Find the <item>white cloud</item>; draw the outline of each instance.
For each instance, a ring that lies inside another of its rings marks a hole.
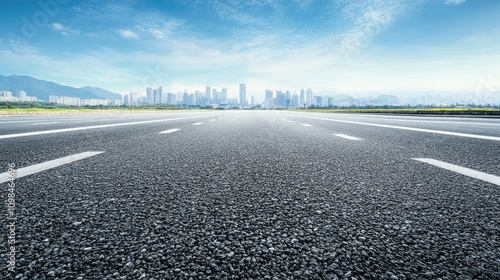
[[[137,39],[139,38],[137,34],[130,30],[118,30],[118,32],[123,38],[130,39]]]
[[[441,64],[433,61],[441,56],[446,57],[444,50],[432,56],[412,59],[402,56],[388,62],[387,55],[370,46],[370,42],[394,24],[417,1],[395,0],[338,0],[340,9],[330,13],[326,9],[320,28],[295,28],[288,25],[287,15],[279,12],[271,13],[268,19],[252,9],[235,9],[233,2],[208,3],[212,16],[244,24],[230,25],[231,29],[226,37],[211,38],[196,30],[196,22],[183,21],[157,11],[126,16],[127,22],[116,22],[116,26],[127,26],[128,29],[115,29],[106,32],[129,39],[145,38],[133,46],[144,44],[143,50],[119,52],[119,50],[103,53],[97,50],[78,55],[70,53],[64,56],[45,57],[41,54],[29,55],[24,58],[0,52],[0,61],[25,61],[21,65],[39,65],[38,69],[54,68],[69,69],[63,73],[43,73],[39,76],[52,75],[55,82],[67,79],[85,85],[95,85],[125,93],[136,90],[144,90],[144,80],[152,84],[162,85],[168,90],[204,90],[204,85],[228,88],[230,95],[236,93],[238,83],[246,82],[248,89],[260,99],[265,88],[289,90],[311,87],[315,90],[334,88],[346,91],[363,90],[383,90],[391,88],[407,88],[418,89],[424,86],[445,89],[452,85],[464,88],[471,82],[470,76],[484,75],[482,71],[499,75],[490,55],[487,60],[477,55],[466,59],[459,57]],[[60,23],[52,23],[52,29],[70,35],[67,28]],[[257,7],[272,7],[263,1],[254,0],[246,2],[245,8],[255,2]],[[472,75],[465,72],[470,66],[479,69]],[[74,66],[88,62],[90,66],[81,69]],[[161,69],[162,77],[147,69]],[[305,5],[306,10],[310,0],[294,0]],[[104,69],[107,75],[98,75],[99,69]],[[87,36],[97,36],[97,33],[84,33]],[[273,5],[286,5],[276,0]],[[448,0],[447,2],[463,2],[463,0]],[[412,65],[415,69],[408,69],[406,65]],[[342,57],[352,57],[348,61]]]
[[[52,23],[52,28],[55,30],[63,30],[64,28],[64,26],[62,24],[58,23]]]
[[[445,4],[450,5],[459,5],[465,2],[467,0],[446,0],[445,3]]]
[[[58,23],[51,23],[53,24],[51,26],[53,30],[58,31],[63,35],[65,36],[74,35],[79,35],[80,33],[80,31],[71,28],[63,25],[64,24]]]
[[[365,47],[366,47],[373,38],[392,24],[400,14],[404,12],[408,8],[406,2],[398,0],[377,0],[369,2],[363,1],[347,1],[342,13],[350,27],[345,33],[341,35],[342,39],[337,46],[337,53],[348,59],[354,54],[358,53]]]
[[[140,31],[148,33],[152,35],[157,39],[161,40],[166,39],[172,36],[178,29],[182,25],[182,21],[172,18],[168,19],[164,19],[160,17],[156,16],[152,16],[147,18],[150,20],[139,19],[137,27]]]

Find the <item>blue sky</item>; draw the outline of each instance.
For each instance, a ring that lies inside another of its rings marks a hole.
[[[230,95],[236,96],[239,83],[246,83],[248,92],[260,98],[266,88],[297,91],[309,87],[316,91],[335,90],[354,94],[364,92],[394,92],[473,91],[486,83],[490,89],[500,90],[500,0],[293,0],[283,1],[261,0],[203,0],[135,1],[22,0],[18,1],[2,1],[0,12],[2,23],[0,27],[0,75],[27,75],[71,86],[97,86],[120,93],[144,90],[146,86],[163,86],[170,91],[204,89],[205,85],[228,88]]]

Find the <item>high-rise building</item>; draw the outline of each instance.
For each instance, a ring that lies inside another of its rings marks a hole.
[[[265,98],[264,103],[264,108],[269,109],[275,108],[274,107],[274,99],[272,98]]]
[[[149,104],[153,104],[154,102],[154,98],[153,89],[151,87],[147,87],[146,92],[147,92],[146,95],[146,99],[147,99],[146,103]]]
[[[17,93],[19,100],[20,101],[22,102],[27,101],[27,95],[25,91],[18,91]]]
[[[303,106],[305,103],[305,93],[304,89],[301,89],[300,94],[300,101],[299,99],[300,106]]]
[[[239,87],[239,104],[242,105],[247,105],[246,92],[246,85],[244,84],[240,84]]]
[[[255,105],[255,98],[253,94],[251,97],[251,105]]]
[[[306,102],[307,106],[309,106],[313,105],[313,93],[311,89],[307,89],[306,98]]]
[[[334,106],[334,98],[332,97],[328,97],[328,104],[329,108],[330,106]]]
[[[196,105],[196,100],[194,92],[193,94],[192,92],[189,96],[189,105]]]
[[[266,89],[265,92],[265,98],[273,98],[273,91],[268,89]]]
[[[213,103],[216,104],[220,104],[220,95],[216,88],[212,89],[212,95]]]
[[[159,93],[158,89],[153,89],[153,104],[158,104],[159,102]]]
[[[127,105],[130,104],[129,97],[130,96],[126,94],[124,95],[123,96],[123,104]]]
[[[315,101],[315,105],[321,107],[323,107],[323,100],[322,96],[314,96]]]
[[[222,98],[221,102],[222,104],[226,104],[228,103],[227,88],[222,88],[222,95],[221,100]]]
[[[206,86],[205,97],[206,98],[208,98],[210,100],[211,99],[211,88],[210,86]],[[209,103],[211,102],[209,100]]]
[[[292,108],[298,108],[300,106],[299,103],[299,95],[298,95],[294,93],[292,96],[292,100],[291,105]]]
[[[129,102],[132,104],[138,103],[138,93],[136,92],[131,92],[130,95]]]
[[[282,108],[286,106],[286,94],[281,91],[282,90],[277,90],[276,93],[276,98],[275,103],[281,107]]]
[[[290,108],[291,106],[292,96],[291,98],[291,93],[288,89],[285,94],[285,102],[286,108]]]
[[[186,90],[183,94],[182,103],[182,104],[188,106],[186,105],[190,105],[190,97],[188,93],[187,92]]]
[[[163,87],[159,87],[158,90],[158,95],[159,93],[158,99],[158,103],[162,104],[165,103],[163,89]]]
[[[198,90],[196,90],[195,93],[195,105],[203,105],[203,97],[202,93]]]
[[[168,93],[167,96],[167,104],[172,105],[176,105],[176,94],[172,93]]]
[[[0,94],[0,96],[5,97],[12,97],[12,92],[8,91],[1,91]]]

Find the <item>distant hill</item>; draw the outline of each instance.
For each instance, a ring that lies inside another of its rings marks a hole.
[[[28,76],[17,76],[19,75],[6,76],[0,75],[0,90],[10,91],[14,93],[22,90],[26,92],[28,96],[35,96],[39,100],[43,100],[48,101],[51,95],[59,96],[78,97],[84,99],[121,99],[121,95],[96,87],[89,87],[77,88],[58,84],[53,82],[41,80]]]
[[[86,86],[78,89],[83,90],[95,95],[102,99],[120,99],[121,101],[122,96],[119,94],[108,91],[101,88],[95,87]]]

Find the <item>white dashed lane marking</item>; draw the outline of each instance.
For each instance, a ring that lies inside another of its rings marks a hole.
[[[433,159],[425,158],[412,158],[415,160],[429,164],[438,167],[454,172],[473,178],[487,182],[493,184],[500,186],[500,177],[482,172],[467,168],[452,164]]]
[[[93,156],[103,153],[103,151],[98,151],[94,152],[85,152],[53,160],[25,167],[19,169],[15,169],[15,175],[16,173],[15,179],[21,178],[30,175],[44,171],[50,169],[63,165],[80,160]],[[7,182],[11,180],[10,173],[6,172],[0,174],[0,183]]]
[[[335,136],[350,140],[353,140],[358,141],[363,139],[355,137],[342,134],[334,134]]]
[[[494,136],[481,135],[464,133],[455,132],[438,130],[409,127],[402,126],[388,125],[379,124],[362,122],[341,120],[324,118],[298,115],[291,115],[297,117],[304,118],[321,120],[335,122],[361,125],[377,127],[397,129],[404,130],[436,134],[454,136],[472,138],[487,140],[500,141],[500,137]]]
[[[203,117],[207,115],[199,115],[201,116],[185,117],[153,120],[122,123],[111,124],[99,125],[89,126],[77,127],[61,129],[49,130],[32,132],[20,133],[12,134],[0,135],[0,139],[14,138],[21,137],[40,135],[68,132],[85,130],[96,129],[124,126],[152,123],[180,120]]]
[[[160,132],[160,134],[166,134],[175,132],[181,130],[177,128],[173,129],[171,129],[164,131]]]
[[[35,123],[31,123],[31,125],[40,125],[49,124],[53,124],[62,123],[60,122],[39,122]]]

